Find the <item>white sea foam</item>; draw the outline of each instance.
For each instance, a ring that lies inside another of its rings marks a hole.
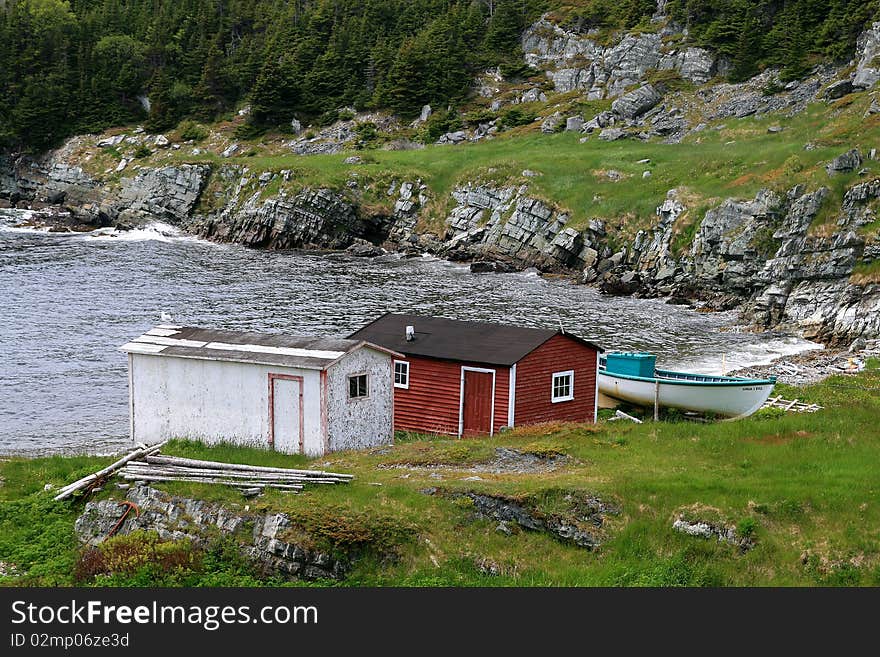
[[[39,212],[31,210],[9,209],[2,209],[0,212],[0,231],[8,232],[27,233],[46,233],[50,230],[46,227],[21,226],[25,224],[32,222]]]
[[[167,242],[182,240],[189,241],[198,241],[198,238],[182,233],[179,228],[163,222],[156,221],[139,228],[123,231],[113,228],[102,228],[82,235],[87,240],[96,240],[122,242],[158,241]]]
[[[744,368],[766,365],[770,364],[780,358],[808,351],[824,349],[823,345],[819,344],[794,336],[775,336],[765,340],[737,345],[737,349],[697,358],[662,364],[663,367],[703,374],[717,375]]]
[[[128,242],[159,241],[164,242],[181,241],[200,242],[210,244],[215,244],[183,232],[175,226],[159,221],[153,221],[141,227],[125,231],[110,227],[102,228],[87,232],[51,232],[52,236],[71,237],[81,238],[86,241],[107,242]],[[39,220],[40,215],[39,211],[11,209],[0,210],[0,231],[6,232],[40,234],[49,234],[51,228],[44,226],[31,226],[23,225]]]

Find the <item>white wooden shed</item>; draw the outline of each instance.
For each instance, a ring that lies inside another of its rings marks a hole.
[[[150,444],[170,438],[191,438],[209,443],[226,442],[317,456],[333,451],[369,447],[393,442],[393,359],[400,354],[360,340],[319,338],[160,325],[119,348],[129,357],[130,433],[133,441]]]

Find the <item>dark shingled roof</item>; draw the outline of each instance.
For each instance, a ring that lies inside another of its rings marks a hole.
[[[388,313],[350,335],[349,339],[364,340],[407,355],[507,366],[513,365],[554,336],[559,334],[603,352],[598,345],[562,331],[521,327],[484,322],[451,320],[447,318]],[[406,326],[414,326],[415,339],[409,342],[405,339]]]

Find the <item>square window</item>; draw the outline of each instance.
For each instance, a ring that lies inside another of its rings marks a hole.
[[[349,376],[349,399],[353,399],[364,398],[368,396],[368,382],[366,374],[361,374],[357,375]]]
[[[409,389],[409,362],[394,360],[394,387]]]
[[[574,396],[573,384],[574,380],[574,370],[554,373],[552,378],[551,401],[554,403],[573,400]]]

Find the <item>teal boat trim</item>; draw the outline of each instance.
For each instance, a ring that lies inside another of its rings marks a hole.
[[[659,375],[654,377],[644,377],[608,372],[604,367],[600,367],[599,373],[616,378],[654,383],[658,382],[671,385],[700,386],[714,386],[725,387],[749,385],[766,385],[775,384],[777,377],[770,377],[766,379],[748,379],[733,377],[702,375],[657,369],[655,373]]]

